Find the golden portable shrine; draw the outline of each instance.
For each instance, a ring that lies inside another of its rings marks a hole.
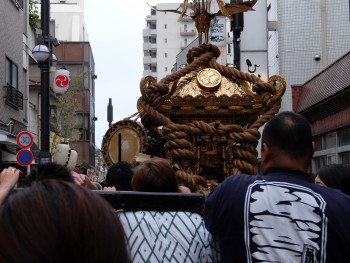
[[[257,170],[258,154],[257,148],[260,135],[259,129],[279,111],[286,84],[283,78],[279,76],[271,76],[266,83],[256,75],[242,72],[235,68],[218,64],[216,59],[221,55],[217,46],[205,43],[193,48],[187,53],[187,65],[174,73],[165,77],[158,82],[151,76],[144,77],[140,83],[141,96],[137,102],[138,112],[133,116],[120,121],[113,124],[106,133],[102,142],[102,149],[105,165],[110,166],[113,162],[124,161],[137,165],[136,156],[142,154],[169,159],[172,164],[176,164],[183,176],[191,177],[200,175],[206,179],[220,181],[232,174],[256,174]],[[137,116],[135,120],[130,119]]]

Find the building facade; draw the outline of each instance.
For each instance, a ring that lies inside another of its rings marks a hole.
[[[302,85],[293,87],[293,110],[301,114],[307,118],[311,125],[315,146],[312,169],[315,174],[322,166],[337,163],[350,164],[350,70],[350,51],[333,63],[328,67]]]
[[[181,22],[178,22],[179,14],[172,12],[155,11],[157,10],[151,8],[151,14],[146,17],[146,29],[143,30],[143,49],[144,53],[143,62],[144,68],[143,75],[145,76],[149,75],[159,80],[171,73],[171,71],[175,63],[177,54],[189,44],[197,38],[197,32],[193,19],[185,16]],[[179,2],[172,4],[158,4],[154,7],[158,10],[177,10],[180,6]]]
[[[95,167],[95,122],[97,119],[95,116],[95,64],[92,50],[89,42],[84,20],[84,0],[50,0],[50,35],[58,40],[58,43],[52,47],[52,51],[56,56],[58,61],[56,67],[51,69],[51,79],[50,83],[52,83],[55,70],[62,68],[66,69],[70,72],[71,82],[70,88],[74,90],[74,95],[72,99],[76,102],[75,112],[74,116],[75,122],[72,135],[69,141],[70,147],[78,152],[77,164],[90,167]],[[31,65],[31,101],[37,111],[37,116],[40,116],[39,106],[40,96],[40,89],[37,88],[40,81],[40,71],[36,65]],[[57,102],[55,102],[55,97],[51,94],[50,104],[51,110],[51,118],[57,114]]]
[[[2,103],[0,103],[0,163],[6,165],[6,163],[16,163],[16,156],[17,150],[16,135],[20,132],[26,130],[30,122],[29,105],[29,94],[28,85],[29,81],[28,64],[31,54],[31,50],[34,45],[34,30],[29,24],[28,13],[29,11],[28,0],[9,0],[0,2],[0,61],[0,82],[2,87],[0,92]]]
[[[313,77],[350,50],[350,12],[348,0],[339,0],[335,1],[329,0],[305,1],[301,2],[297,0],[268,0],[267,2],[269,33],[268,39],[269,57],[269,76],[277,74],[282,76],[286,79],[287,87],[283,100],[281,110],[292,110],[292,85],[300,85]]]

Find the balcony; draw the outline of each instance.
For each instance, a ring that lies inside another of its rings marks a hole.
[[[143,70],[143,76],[151,76],[152,75],[152,71],[150,70]]]
[[[143,50],[150,50],[151,48],[151,43],[147,42],[148,43],[143,43]]]
[[[143,29],[143,37],[145,37],[156,36],[157,34],[157,30],[155,29]]]
[[[182,18],[182,22],[192,22],[195,20],[191,17],[189,16],[185,16]]]
[[[143,43],[143,50],[146,51],[151,50],[155,50],[157,49],[157,45],[156,43],[152,43],[146,42],[148,43]]]
[[[155,15],[147,15],[146,17],[146,21],[149,22],[155,22],[157,20],[157,16]]]
[[[5,103],[6,104],[11,107],[17,110],[21,109],[22,111],[23,109],[23,93],[20,92],[15,88],[8,84],[9,85],[5,86],[6,90]]]
[[[195,36],[197,33],[198,32],[194,29],[189,29],[187,30],[181,29],[180,35],[183,36]]]
[[[151,70],[143,70],[143,76],[151,76],[155,78],[156,80],[157,78],[157,74],[158,76],[157,72],[155,72]]]
[[[148,56],[144,56],[143,59],[143,64],[157,64],[157,59],[156,57]]]

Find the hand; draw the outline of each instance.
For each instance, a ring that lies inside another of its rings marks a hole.
[[[4,169],[3,170],[0,174],[0,203],[1,205],[12,189],[13,189],[17,182],[21,171],[13,167],[9,167]]]
[[[103,190],[108,191],[116,191],[116,189],[113,185],[112,187],[104,187]]]
[[[191,193],[191,190],[187,187],[183,185],[179,185],[178,188],[180,193]]]
[[[74,177],[74,182],[79,185],[86,187],[91,190],[98,190],[98,188],[95,184],[91,182],[88,176],[84,174],[78,174],[78,177],[76,174],[72,177]]]

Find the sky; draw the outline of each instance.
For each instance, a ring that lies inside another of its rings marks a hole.
[[[109,125],[107,118],[107,106],[110,98],[112,99],[113,111],[113,123],[128,117],[137,112],[136,104],[138,99],[141,95],[139,87],[140,81],[143,76],[143,38],[142,33],[146,26],[145,16],[150,15],[150,9],[147,4],[154,5],[157,3],[180,3],[184,1],[176,0],[100,0],[85,0],[85,22],[95,62],[95,73],[98,77],[95,81],[95,115],[98,119],[95,123],[95,138],[96,146],[100,149],[104,134],[107,132]]]

